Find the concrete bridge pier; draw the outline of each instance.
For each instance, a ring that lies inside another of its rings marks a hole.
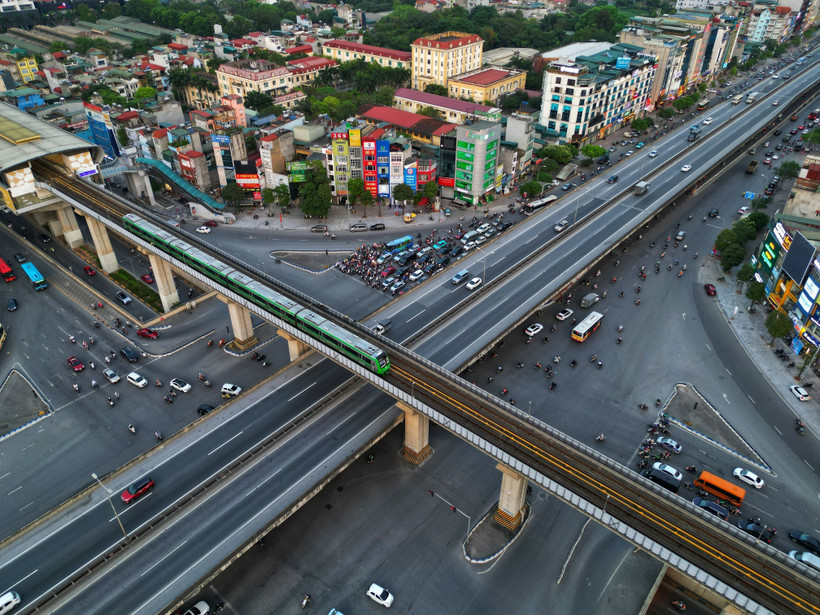
[[[107,227],[94,218],[87,216],[86,219],[95,249],[102,268],[106,273],[110,274],[119,269],[119,265],[116,256],[112,247],[108,233]]]
[[[432,454],[433,450],[429,445],[429,418],[424,415],[413,408],[401,402],[397,402],[397,406],[404,414],[405,433],[402,453],[405,458],[412,463],[418,465],[422,463]]]
[[[223,295],[218,295],[219,299],[223,301],[228,307],[231,324],[234,334],[233,347],[241,351],[243,351],[256,345],[258,341],[253,332],[250,311],[241,305],[228,298]],[[219,333],[215,334],[220,337]]]
[[[289,358],[291,362],[297,361],[300,357],[310,351],[311,347],[300,340],[292,336],[284,330],[279,329],[277,334],[288,342]]]
[[[67,244],[71,249],[75,249],[83,244],[82,232],[79,228],[74,210],[68,205],[57,209],[57,215],[61,228],[63,237]]]
[[[136,198],[140,198],[144,192],[151,205],[156,205],[155,200],[150,180],[150,177],[146,171],[142,170],[136,173],[127,173],[125,174],[129,189],[132,195]]]
[[[502,479],[498,507],[494,515],[493,520],[508,529],[513,530],[517,529],[523,521],[526,510],[526,496],[528,481],[525,477],[500,462],[496,467],[502,472]]]
[[[148,253],[149,261],[153,271],[153,275],[157,285],[157,289],[161,300],[164,312],[169,312],[175,304],[180,301],[173,275],[173,270],[171,264],[152,253]]]

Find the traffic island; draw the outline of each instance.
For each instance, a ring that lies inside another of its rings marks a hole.
[[[491,562],[501,556],[515,541],[522,533],[530,517],[530,506],[527,502],[520,512],[517,527],[510,523],[511,520],[498,520],[499,509],[497,501],[468,535],[462,546],[465,559],[474,564],[483,564]]]
[[[25,428],[51,413],[49,408],[40,396],[37,391],[22,374],[15,370],[11,370],[0,388],[0,439],[5,437]]]

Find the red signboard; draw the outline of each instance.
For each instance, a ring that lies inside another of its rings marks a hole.
[[[333,132],[335,133],[331,133],[331,139],[334,140],[347,140],[349,134],[345,133],[339,133]]]
[[[439,177],[438,182],[440,186],[454,187],[455,183],[455,178]]]
[[[253,194],[253,198],[256,200],[260,200],[262,199],[261,192],[259,192],[255,191]]]

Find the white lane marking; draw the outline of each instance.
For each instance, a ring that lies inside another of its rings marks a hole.
[[[232,437],[213,449],[208,453],[208,457],[209,456],[216,452],[244,433],[244,430],[239,432]]]
[[[170,556],[189,541],[186,540],[181,543],[174,549],[163,557],[158,560],[151,566],[144,571],[140,576],[142,577],[153,569]]]
[[[311,388],[316,385],[316,382],[313,382],[307,387],[295,394],[295,395],[288,399],[289,402],[294,400],[295,399],[303,393],[307,391]]]

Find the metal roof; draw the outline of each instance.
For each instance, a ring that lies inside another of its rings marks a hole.
[[[98,162],[102,159],[103,153],[101,148],[5,103],[0,103],[0,174],[27,163],[32,160],[46,156],[61,153],[69,154],[81,151],[90,151],[93,159]]]

